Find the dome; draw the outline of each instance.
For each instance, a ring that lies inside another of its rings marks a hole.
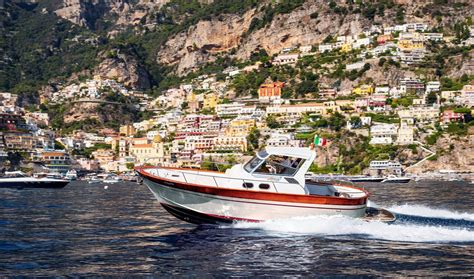
[[[153,142],[156,143],[161,143],[162,141],[162,137],[159,135],[157,135],[153,138]]]

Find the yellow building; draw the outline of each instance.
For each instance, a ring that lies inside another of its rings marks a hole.
[[[119,133],[120,135],[128,137],[128,136],[132,136],[136,133],[136,129],[132,126],[134,125],[122,125],[119,130]]]
[[[360,87],[354,88],[352,92],[353,94],[362,95],[369,95],[373,93],[374,91],[374,87],[370,85],[361,85]]]
[[[142,165],[146,163],[151,164],[159,164],[164,162],[164,145],[161,137],[158,135],[154,137],[151,143],[142,144],[135,144],[130,146],[130,155],[134,157],[138,165]]]
[[[219,151],[238,151],[243,152],[247,150],[247,141],[245,136],[239,136],[235,137],[231,136],[219,136],[213,139],[213,149]]]
[[[219,99],[216,93],[209,93],[204,96],[203,104],[203,108],[212,109],[213,109],[217,106]]]
[[[347,43],[346,43],[342,45],[341,48],[341,52],[349,52],[353,49],[352,48],[351,44]]]
[[[251,129],[256,126],[256,121],[255,119],[245,118],[238,118],[231,121],[225,132],[225,135],[229,137],[234,137],[247,136]]]
[[[398,41],[398,47],[403,51],[408,51],[418,49],[423,49],[424,47],[424,45],[422,41],[413,40],[407,39],[403,39]]]

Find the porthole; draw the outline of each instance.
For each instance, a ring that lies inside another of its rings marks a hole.
[[[261,189],[267,190],[270,189],[270,185],[268,184],[260,184],[259,187]]]
[[[253,188],[253,183],[251,183],[245,182],[244,184],[243,182],[243,187],[246,188]]]

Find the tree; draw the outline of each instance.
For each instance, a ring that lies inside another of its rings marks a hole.
[[[56,140],[54,142],[54,149],[59,149],[64,150],[66,149],[64,145],[60,142]]]
[[[135,166],[136,165],[132,162],[127,162],[126,165],[127,169],[132,170]]]
[[[434,92],[430,92],[427,96],[426,100],[427,104],[433,104],[437,102],[437,94]]]
[[[281,126],[281,124],[279,123],[274,115],[268,115],[266,119],[266,122],[268,127],[273,129],[280,128]]]
[[[260,132],[256,127],[252,128],[248,136],[247,137],[247,141],[249,149],[250,150],[254,150],[259,148],[259,140],[261,136]]]

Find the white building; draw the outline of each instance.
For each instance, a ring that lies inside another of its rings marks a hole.
[[[398,130],[397,144],[402,145],[408,145],[413,143],[414,131],[414,127],[405,121],[402,121]]]
[[[352,48],[357,49],[357,48],[361,48],[362,46],[366,46],[370,45],[370,38],[361,38],[363,39],[358,39],[353,43],[352,44]]]
[[[287,133],[284,134],[280,133],[272,133],[267,141],[267,146],[276,147],[283,147],[281,146],[290,147],[299,147],[301,146],[301,142],[300,140],[296,140],[293,134]]]
[[[426,84],[426,90],[425,88],[426,93],[435,92],[439,92],[440,90],[441,85],[439,81],[431,81]]]
[[[334,48],[332,44],[322,44],[318,46],[318,51],[322,53],[331,51]]]
[[[389,95],[390,89],[390,87],[386,86],[377,86],[374,91],[374,95]]]
[[[360,61],[362,62],[351,63],[353,64],[347,64],[346,66],[346,70],[349,71],[355,70],[359,70],[363,68],[365,64],[365,61]]]
[[[441,33],[423,33],[423,36],[425,40],[438,41],[442,41],[443,39],[443,34]]]
[[[299,51],[304,54],[311,52],[312,48],[312,46],[310,45],[304,45],[306,46],[301,46],[299,47]]]
[[[377,125],[373,125],[370,129],[370,133],[371,137],[370,144],[392,144],[394,141],[394,137],[396,137],[398,132],[398,128],[396,124],[375,124]]]
[[[299,57],[299,54],[279,54],[272,62],[278,65],[295,64],[296,64],[297,61]]]
[[[234,103],[226,104],[218,104],[216,107],[216,113],[219,117],[234,116],[238,116],[241,112],[245,105],[243,103],[233,102]]]

